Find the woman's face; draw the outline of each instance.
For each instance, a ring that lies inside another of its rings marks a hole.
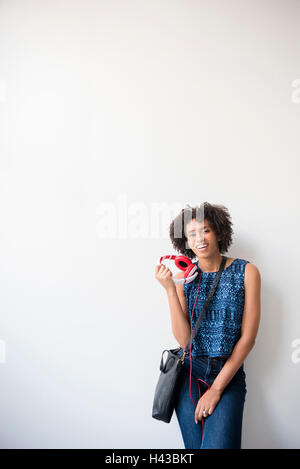
[[[188,247],[195,253],[197,257],[209,257],[219,251],[218,241],[222,238],[221,237],[217,237],[206,219],[204,220],[204,224],[192,219],[186,226],[185,234],[186,233]],[[206,247],[201,247],[206,244]]]

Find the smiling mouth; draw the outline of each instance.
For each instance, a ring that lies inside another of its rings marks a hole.
[[[208,244],[204,244],[206,245],[200,245],[196,246],[196,249],[201,250],[203,250],[207,248]]]

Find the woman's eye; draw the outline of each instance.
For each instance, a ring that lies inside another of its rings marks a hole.
[[[190,237],[194,237],[197,235],[194,233],[192,233],[188,236]],[[204,230],[204,232],[208,233],[210,230]]]

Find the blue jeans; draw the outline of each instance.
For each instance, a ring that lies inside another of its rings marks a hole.
[[[227,358],[214,358],[206,356],[200,356],[192,357],[191,393],[193,400],[192,402],[190,395],[190,357],[188,353],[185,357],[183,369],[179,379],[179,383],[178,394],[175,405],[175,410],[184,443],[186,449],[241,449],[241,442],[242,424],[244,404],[246,396],[246,385],[244,367],[243,363],[224,390],[212,414],[208,416],[203,420],[203,425],[200,419],[196,425],[194,416],[197,403],[199,399],[199,388],[202,396],[209,387],[196,378],[203,379],[210,387],[214,380],[226,362]],[[181,356],[183,352],[182,348],[175,354]]]

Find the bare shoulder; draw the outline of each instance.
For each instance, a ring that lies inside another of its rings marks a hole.
[[[245,266],[245,286],[256,284],[256,285],[260,285],[261,279],[260,271],[256,265],[250,262],[248,262]]]

